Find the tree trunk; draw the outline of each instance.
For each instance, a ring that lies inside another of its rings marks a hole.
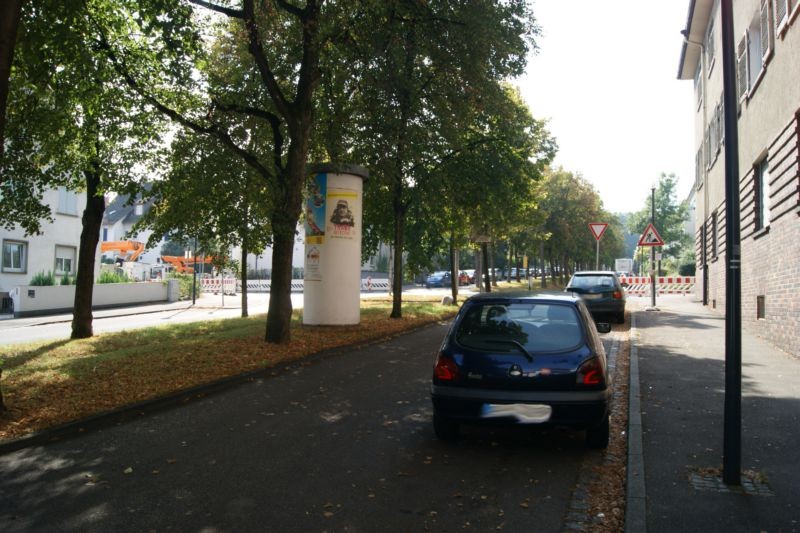
[[[546,263],[544,249],[544,241],[540,241],[539,262],[539,267],[541,270],[541,287],[545,289],[547,285],[546,278]]]
[[[246,229],[243,234],[241,264],[241,280],[242,284],[241,303],[242,306],[241,317],[248,317],[248,289],[247,285],[248,277],[248,267],[247,262],[248,250],[246,234]]]
[[[9,91],[10,75],[16,41],[18,27],[21,16],[21,8],[25,0],[3,0],[0,4],[0,168],[1,170],[4,156],[6,112]],[[0,172],[0,184],[4,173]]]
[[[105,206],[105,200],[103,194],[99,191],[100,185],[100,172],[98,168],[94,168],[90,171],[84,171],[87,188],[86,194],[87,202],[82,218],[82,228],[80,240],[71,336],[72,339],[88,338],[93,335],[92,320],[93,322],[92,307],[95,258]]]
[[[489,264],[488,265],[489,272],[491,273],[491,278],[492,286],[497,287],[497,279],[496,274],[495,259],[494,261],[496,250],[494,246],[494,242],[488,244],[491,248],[488,259]]]
[[[482,263],[484,270],[485,288],[485,292],[491,292],[491,277],[489,265],[488,248],[488,243],[481,243],[482,255]]]
[[[292,337],[290,331],[292,312],[291,292],[292,264],[296,228],[300,215],[302,200],[302,187],[305,181],[305,171],[308,148],[308,135],[292,138],[289,150],[288,161],[284,174],[281,203],[284,207],[275,211],[271,219],[273,231],[273,247],[272,276],[265,337],[266,341],[272,343],[288,343]],[[307,119],[310,126],[310,115]]]
[[[455,246],[455,237],[454,230],[451,229],[450,240],[450,251],[451,273],[451,285],[452,305],[457,305],[459,282],[459,273],[457,252]]]
[[[390,318],[402,318],[402,295],[403,275],[402,252],[404,245],[404,218],[405,210],[402,205],[402,191],[395,190],[394,207],[394,243],[393,274],[392,285],[393,289],[392,308]]]

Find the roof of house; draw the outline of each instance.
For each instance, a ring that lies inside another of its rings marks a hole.
[[[678,69],[678,79],[693,79],[699,62],[701,60],[706,33],[714,6],[714,0],[691,0],[689,5],[686,28],[680,32],[684,37]]]
[[[132,225],[142,218],[142,215],[135,214],[135,207],[136,203],[141,202],[141,194],[136,194],[136,200],[130,201],[130,195],[124,194],[118,194],[105,209],[103,220],[103,225],[113,225],[120,221],[127,225]],[[154,199],[149,199],[143,202],[142,214],[147,213],[154,203]],[[146,184],[144,189],[148,190],[153,186],[150,184]]]

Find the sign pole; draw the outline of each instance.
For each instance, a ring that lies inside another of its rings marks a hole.
[[[599,246],[600,242],[598,239],[596,242],[596,265],[595,270],[599,270]]]

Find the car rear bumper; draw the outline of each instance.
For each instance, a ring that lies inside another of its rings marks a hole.
[[[623,313],[625,308],[625,300],[615,300],[599,301],[583,300],[591,314],[619,313]]]
[[[592,428],[602,423],[609,411],[609,403],[610,393],[609,389],[589,391],[512,391],[442,386],[432,385],[431,392],[434,410],[437,415],[463,422],[477,423],[502,421],[508,423],[518,423],[512,416],[506,419],[494,417],[487,419],[485,412],[487,405],[545,405],[551,408],[550,416],[544,424],[569,426],[581,428]]]

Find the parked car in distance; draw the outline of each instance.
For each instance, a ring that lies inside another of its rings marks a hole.
[[[459,281],[459,285],[467,285],[470,283],[470,279],[469,275],[466,271],[462,270],[459,273],[458,279]]]
[[[508,293],[482,293],[465,301],[443,342],[434,365],[431,392],[434,412],[433,423],[436,436],[445,441],[458,438],[461,423],[499,423],[568,426],[585,431],[589,447],[606,448],[609,435],[609,389],[606,356],[597,332],[610,332],[611,324],[594,322],[582,299],[561,293],[512,292]]]
[[[425,285],[426,288],[443,287],[449,287],[451,282],[451,276],[450,272],[444,271],[436,272],[429,275],[426,280]]]
[[[467,276],[468,283],[475,283],[475,270],[473,269],[465,269],[467,270],[463,270],[463,271]]]
[[[621,324],[625,322],[625,314],[626,296],[624,288],[620,283],[615,273],[611,271],[580,271],[574,273],[564,290],[580,296],[584,301],[591,314],[597,319],[611,314],[615,321]]]

